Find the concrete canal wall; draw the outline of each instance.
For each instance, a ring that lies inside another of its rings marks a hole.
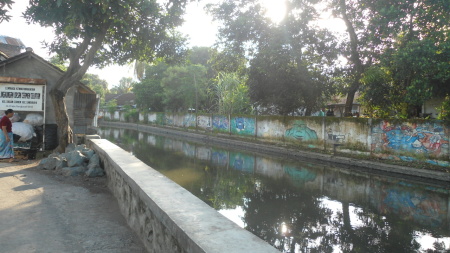
[[[244,253],[251,252],[280,252],[267,243],[237,225],[223,216],[186,190],[111,142],[103,139],[90,139],[87,144],[100,156],[101,163],[107,174],[108,186],[117,199],[122,212],[131,228],[135,231],[142,240],[149,252],[228,252],[240,252]]]
[[[137,120],[141,123],[160,126],[192,129],[219,134],[227,134],[238,137],[262,140],[267,142],[286,143],[317,149],[333,149],[334,144],[339,144],[340,152],[351,152],[376,156],[381,158],[408,161],[413,162],[419,160],[441,166],[450,167],[449,126],[440,121],[432,120],[421,120],[417,119],[411,120],[355,118],[320,117],[257,116],[239,115],[196,114],[188,113],[141,113]],[[107,112],[103,115],[106,120],[129,122],[125,112],[116,112],[112,114]]]

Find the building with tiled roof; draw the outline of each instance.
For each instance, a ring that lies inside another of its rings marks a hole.
[[[22,43],[20,39],[14,38],[8,36],[2,35],[0,35],[0,61],[1,61],[19,54],[25,51],[26,46]]]

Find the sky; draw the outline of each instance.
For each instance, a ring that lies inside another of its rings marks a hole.
[[[51,58],[47,50],[43,48],[41,42],[44,41],[51,42],[54,37],[52,28],[45,28],[35,24],[28,25],[22,15],[26,8],[29,0],[16,0],[8,14],[14,17],[8,22],[0,23],[0,35],[3,35],[20,39],[26,47],[31,47],[36,54],[46,59]],[[211,17],[204,12],[203,7],[206,1],[202,1],[202,3],[193,2],[188,5],[185,17],[185,22],[180,31],[189,36],[189,47],[198,46],[211,46],[214,44],[217,31],[217,25],[213,22]],[[90,67],[87,73],[96,74],[108,82],[110,88],[119,84],[119,80],[123,77],[133,77],[133,66],[129,65],[123,66],[113,65],[101,69]]]

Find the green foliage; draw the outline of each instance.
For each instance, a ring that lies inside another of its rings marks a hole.
[[[439,113],[438,115],[438,119],[443,120],[447,122],[450,122],[450,97],[448,94],[445,98],[444,102],[442,103],[440,107],[436,108],[437,109]]]
[[[108,111],[111,115],[112,116],[114,114],[117,109],[117,101],[114,99],[113,99],[109,101],[106,106]]]
[[[4,21],[9,21],[11,17],[8,13],[8,10],[6,9],[11,9],[11,6],[14,2],[11,0],[0,0],[0,23],[2,23]]]
[[[190,50],[189,51],[188,57],[188,62],[189,64],[198,65],[208,66],[208,63],[210,59],[210,48],[208,47],[194,47]]]
[[[55,55],[53,56],[48,60],[50,63],[64,71],[68,70],[67,69],[67,62],[66,62],[59,57],[58,55]]]
[[[153,80],[149,79],[145,79],[140,82],[138,82],[133,85],[133,93],[135,94],[137,107],[144,110],[148,110],[155,111],[159,112],[164,110],[163,97],[164,99],[164,92],[160,82]]]
[[[135,94],[137,107],[142,110],[160,111],[164,111],[164,105],[163,101],[164,97],[164,92],[163,87],[161,84],[165,71],[169,68],[169,65],[163,61],[159,60],[153,64],[149,65],[145,65],[140,82],[133,83],[133,93]]]
[[[190,108],[194,108],[197,111],[203,109],[207,99],[207,90],[206,69],[204,66],[198,65],[189,65],[187,66],[174,66],[170,67],[165,71],[164,76],[161,82],[164,92],[164,102],[166,109],[176,112],[181,111],[186,111]]]
[[[132,89],[134,80],[130,77],[122,77],[119,81],[119,85],[118,85],[114,87],[110,90],[110,93],[115,94],[124,94],[129,93]]]
[[[308,1],[287,1],[289,7],[285,21],[275,24],[266,17],[260,1],[253,0],[223,1],[209,5],[209,11],[223,24],[219,31],[220,47],[225,49],[220,54],[227,56],[247,56],[250,66],[248,73],[248,84],[252,101],[260,108],[267,108],[270,112],[286,115],[302,107],[306,107],[309,113],[320,105],[324,98],[328,97],[331,90],[331,80],[327,68],[332,65],[332,60],[337,57],[336,42],[329,32],[314,29],[314,23],[318,15],[313,3]],[[232,57],[219,62],[213,67],[226,70],[225,72],[238,72],[243,62],[240,57]],[[231,62],[232,71],[228,71],[227,62]]]
[[[132,109],[131,107],[127,109],[126,108],[124,116],[125,120],[125,121],[130,122],[138,122],[139,120],[139,111],[136,109]]]
[[[246,72],[246,67],[247,61],[245,57],[236,52],[229,48],[224,48],[220,50],[216,49],[212,49],[210,62],[212,70],[216,73],[222,72],[229,73],[236,73],[240,76],[244,76]]]
[[[213,79],[214,79],[217,74],[217,73],[212,67],[213,62],[212,57],[212,49],[208,47],[193,47],[189,52],[186,65],[201,65],[205,67],[206,67],[206,78],[208,82]]]
[[[96,74],[94,74],[86,73],[81,81],[83,83],[93,90],[100,96],[102,102],[103,100],[104,102],[105,95],[108,91],[108,85],[107,81],[102,79]]]
[[[151,61],[158,57],[172,57],[184,52],[182,48],[183,39],[176,33],[172,32],[172,28],[182,24],[182,15],[184,11],[186,1],[177,1],[167,5],[157,1],[143,0],[137,0],[111,1],[107,0],[83,1],[69,0],[65,1],[43,0],[31,0],[24,14],[27,21],[31,23],[37,23],[45,27],[53,27],[55,34],[54,40],[47,45],[51,52],[56,52],[63,60],[68,59],[73,63],[104,65],[110,63],[123,64],[133,59]]]
[[[213,87],[210,91],[210,93],[214,98],[218,106],[218,113],[225,114],[246,114],[250,113],[252,109],[248,92],[249,90],[243,79],[240,79],[236,73],[224,73],[220,72],[217,78],[214,83]]]
[[[374,66],[367,69],[363,75],[361,81],[362,85],[360,91],[360,96],[359,101],[365,109],[363,113],[369,117],[374,118],[388,118],[392,115],[395,115],[403,117],[402,104],[403,94],[396,89],[393,89],[393,81],[389,71],[384,68],[376,66]]]

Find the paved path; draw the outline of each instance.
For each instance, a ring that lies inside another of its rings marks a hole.
[[[56,174],[52,171],[44,171],[36,169],[37,161],[23,161],[13,164],[0,162],[0,253],[22,253],[34,252],[38,253],[85,252],[106,253],[133,252],[145,252],[143,245],[127,225],[125,220],[120,213],[117,202],[107,188],[105,178],[87,179],[80,177],[66,177]]]

